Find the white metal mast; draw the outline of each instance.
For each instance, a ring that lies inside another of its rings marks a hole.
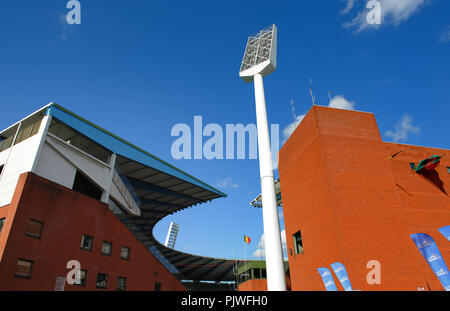
[[[259,160],[261,184],[263,217],[265,242],[266,263],[267,277],[267,287],[269,291],[286,291],[286,285],[283,256],[277,205],[274,182],[273,166],[268,124],[263,81],[263,77],[275,71],[276,65],[277,29],[275,25],[269,27],[248,38],[247,44],[240,70],[240,77],[247,82],[254,82],[257,124]]]
[[[310,85],[310,93],[313,105],[316,105],[316,99],[314,94],[313,93],[312,84],[312,80],[311,78],[309,79]]]

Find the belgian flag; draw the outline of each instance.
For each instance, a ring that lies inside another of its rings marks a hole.
[[[244,242],[248,244],[250,244],[251,238],[250,240],[250,236],[249,238],[248,236],[244,234]]]

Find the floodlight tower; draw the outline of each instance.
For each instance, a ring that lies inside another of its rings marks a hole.
[[[265,244],[267,279],[267,287],[269,291],[286,291],[286,286],[280,229],[274,183],[273,167],[268,124],[263,82],[263,77],[275,71],[276,67],[277,33],[277,27],[273,25],[249,37],[247,43],[239,75],[246,82],[254,82],[256,108],[258,143],[260,173]]]
[[[175,246],[175,244],[177,237],[180,225],[176,223],[172,222],[171,221],[170,225],[166,238],[165,242],[165,246],[173,249]]]

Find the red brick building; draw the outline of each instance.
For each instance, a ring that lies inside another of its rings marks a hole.
[[[418,174],[412,169],[411,162],[416,166],[422,160],[434,155],[450,154],[449,150],[383,142],[373,114],[368,113],[313,106],[301,123],[282,148],[279,155],[279,170],[285,223],[292,290],[325,290],[324,284],[316,268],[329,267],[331,263],[342,262],[346,267],[353,289],[362,290],[443,290],[443,287],[418,250],[410,237],[413,233],[426,233],[433,237],[447,263],[450,264],[450,242],[436,230],[450,224],[450,157],[443,157],[438,168]],[[369,271],[366,264],[371,260],[377,260],[381,265],[381,284],[368,284],[366,278]],[[343,288],[335,278],[338,290]]]
[[[83,273],[82,285],[65,285],[65,290],[94,290],[98,289],[121,290],[185,290],[184,285],[159,262],[109,209],[108,205],[54,183],[31,173],[26,173],[20,176],[11,204],[0,208],[0,218],[6,218],[0,237],[0,290],[54,290],[56,277],[65,277],[71,269],[65,267],[70,260],[76,260],[80,262]],[[82,245],[83,236],[93,237],[91,245]],[[107,276],[105,281],[97,282],[99,274]],[[19,267],[19,260],[32,265]],[[103,245],[104,241],[110,246],[106,249]]]

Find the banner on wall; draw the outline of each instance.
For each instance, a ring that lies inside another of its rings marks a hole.
[[[449,226],[445,226],[437,230],[442,234],[450,241],[450,224]]]
[[[328,268],[322,267],[321,268],[317,268],[317,269],[319,273],[322,278],[324,284],[327,291],[337,291],[337,288],[334,281],[333,277],[331,273]]]
[[[442,257],[437,245],[432,237],[426,234],[422,233],[411,234],[410,236],[419,250],[429,265],[440,281],[446,291],[450,291],[450,274],[446,264]]]
[[[339,280],[345,291],[353,291],[347,272],[345,266],[341,263],[338,262],[336,263],[331,264],[331,266],[334,272]]]

